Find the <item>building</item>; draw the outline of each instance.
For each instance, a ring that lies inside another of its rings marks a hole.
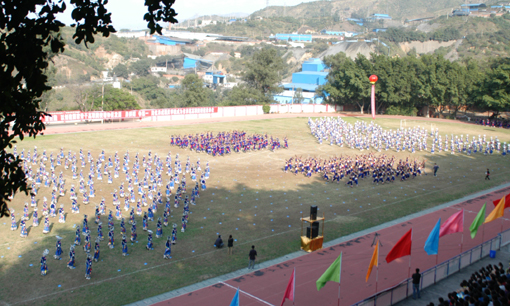
[[[308,34],[277,34],[274,36],[270,36],[269,39],[280,40],[298,42],[312,42],[312,35]]]
[[[203,59],[199,56],[185,53],[184,56],[183,65],[183,69],[208,70],[211,66],[212,68],[213,63],[212,61]]]
[[[147,42],[155,42],[160,44],[172,46],[179,45],[185,45],[192,44],[192,41],[188,39],[184,39],[180,38],[155,35],[154,35],[152,39]]]
[[[150,69],[151,73],[156,73],[161,72],[166,73],[167,71],[167,67],[160,67],[154,66],[156,67],[151,67]]]
[[[147,31],[119,31],[121,32],[112,33],[118,37],[125,38],[143,38],[149,36],[150,36]]]
[[[208,33],[192,32],[186,31],[178,31],[168,30],[164,29],[162,33],[163,35],[164,36],[178,38],[189,40],[193,40],[202,41],[207,40],[211,41],[217,39],[215,38],[223,35]]]
[[[482,10],[486,10],[487,8],[486,4],[482,3],[477,3],[479,4],[462,4],[461,6],[461,10],[469,12],[476,12]]]
[[[327,68],[324,63],[320,59],[312,58],[302,63],[302,72],[293,73],[291,83],[282,84],[284,91],[277,95],[273,96],[274,100],[282,104],[290,104],[295,103],[296,97],[296,92],[301,88],[301,99],[300,103],[305,104],[321,104],[323,100],[322,97],[317,96],[316,91],[319,86],[326,84],[328,72],[323,71]]]
[[[380,20],[392,20],[392,17],[387,14],[373,14],[368,18],[373,21]]]
[[[321,31],[322,34],[327,35],[338,36],[349,37],[353,37],[358,35],[360,33],[348,31],[334,31],[325,29]]]

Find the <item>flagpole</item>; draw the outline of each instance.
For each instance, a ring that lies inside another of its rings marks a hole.
[[[410,278],[411,264],[411,255],[408,256],[410,256],[409,263],[408,278]]]
[[[484,233],[485,223],[483,223],[482,228],[482,245],[484,242]]]
[[[340,306],[340,284],[339,282],[338,295],[338,306]]]
[[[463,243],[463,239],[464,233],[462,232],[461,238],[460,253],[462,253]]]
[[[462,253],[463,244],[464,228],[464,209],[461,211],[463,211],[462,220],[462,231],[461,238],[460,253]]]
[[[376,283],[375,290],[376,288],[375,292],[377,295],[378,280],[378,264],[376,267]]]
[[[341,262],[340,260],[340,264],[339,279],[338,295],[338,306],[340,306],[340,290],[341,274]],[[342,256],[342,253],[341,254]]]

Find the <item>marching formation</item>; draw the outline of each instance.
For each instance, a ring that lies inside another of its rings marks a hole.
[[[358,186],[360,179],[372,177],[372,183],[377,184],[391,183],[397,180],[404,181],[410,178],[414,178],[423,174],[425,166],[425,161],[420,161],[416,160],[410,161],[408,157],[405,161],[401,159],[397,162],[395,156],[388,156],[384,154],[378,155],[370,153],[353,156],[348,156],[332,157],[328,159],[324,159],[316,157],[303,158],[299,157],[292,157],[285,163],[284,170],[287,173],[300,174],[310,178],[314,174],[322,175],[324,180],[339,183],[344,177],[347,179],[346,184],[351,187]]]
[[[126,226],[131,225],[130,240],[132,244],[138,241],[135,215],[142,217],[143,231],[148,232],[146,250],[154,250],[153,232],[149,227],[155,227],[156,239],[164,237],[164,227],[169,226],[169,216],[182,206],[181,232],[185,232],[190,216],[190,204],[195,205],[201,191],[206,191],[206,180],[211,176],[208,162],[202,171],[200,159],[193,164],[188,157],[183,167],[177,153],[173,162],[170,151],[164,160],[150,151],[140,159],[137,152],[130,164],[130,153],[126,152],[121,160],[118,153],[107,159],[103,150],[96,161],[89,152],[85,155],[81,149],[78,154],[70,151],[65,155],[63,148],[55,157],[53,153],[48,155],[45,150],[40,155],[36,146],[32,152],[23,150],[19,156],[23,161],[24,170],[28,180],[31,184],[31,202],[24,205],[23,214],[20,219],[20,236],[25,239],[28,235],[27,223],[30,219],[30,206],[33,211],[31,218],[33,229],[39,225],[38,204],[36,197],[40,188],[47,188],[52,190],[50,202],[45,196],[42,200],[41,216],[44,221],[43,234],[51,233],[51,218],[58,218],[59,223],[66,223],[65,197],[69,196],[70,212],[79,215],[81,205],[88,205],[96,196],[94,184],[106,177],[108,184],[113,184],[114,179],[124,176],[125,182],[120,183],[118,190],[114,190],[107,218],[108,248],[115,249],[115,232],[114,219],[120,221],[121,252],[122,256],[129,256]],[[75,269],[75,247],[81,245],[83,240],[83,250],[86,255],[86,269],[85,278],[90,280],[92,269],[92,262],[98,262],[100,257],[100,243],[104,240],[102,216],[106,216],[107,200],[103,197],[96,206],[93,220],[97,227],[97,236],[93,240],[88,216],[84,215],[82,227],[77,226],[74,242],[69,249],[68,268]],[[167,237],[163,259],[171,259],[171,246],[177,242],[178,225],[173,223],[171,236]],[[46,248],[41,258],[41,275],[46,275],[48,271],[47,256],[49,252]],[[56,236],[57,240],[54,258],[60,261],[63,253],[60,236]],[[67,191],[64,171],[72,171],[72,179],[77,181],[77,188],[73,183]],[[11,230],[18,230],[15,211],[11,209]],[[88,177],[84,176],[82,168],[89,168]],[[58,167],[63,168],[57,176],[56,172]],[[190,187],[187,183],[187,175],[191,181]],[[13,155],[18,156],[16,146]],[[78,204],[78,198],[82,198],[82,204]],[[157,211],[161,211],[161,215],[156,217]],[[164,175],[167,183],[163,185]],[[123,210],[120,205],[123,198]],[[122,210],[130,216],[124,216]],[[91,242],[95,242],[93,250]]]
[[[329,145],[336,145],[362,151],[373,149],[379,152],[390,150],[415,153],[417,151],[427,151],[428,146],[431,153],[446,151],[452,154],[463,153],[468,155],[476,153],[491,154],[497,153],[504,156],[510,153],[510,145],[505,142],[501,143],[498,137],[477,136],[445,134],[443,138],[439,133],[438,129],[432,129],[429,133],[425,128],[417,127],[401,128],[394,130],[386,130],[373,122],[357,121],[353,124],[348,123],[341,118],[335,118],[327,117],[314,120],[309,118],[308,123],[312,134],[317,140],[321,144],[329,141]],[[428,141],[429,137],[431,141],[430,147]]]
[[[243,131],[233,131],[231,132],[220,132],[215,135],[211,132],[203,133],[201,134],[177,136],[172,135],[171,137],[170,145],[179,147],[183,149],[187,149],[198,152],[196,153],[204,152],[213,156],[223,156],[232,152],[244,152],[267,149],[274,151],[281,148],[281,144],[279,138],[273,138],[272,136],[255,134],[253,135],[249,135]],[[285,137],[283,147],[288,149],[288,141]]]

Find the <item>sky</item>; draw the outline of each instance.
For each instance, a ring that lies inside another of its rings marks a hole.
[[[208,15],[227,15],[231,13],[245,13],[250,14],[265,7],[266,5],[266,0],[222,0],[218,1],[202,0],[176,0],[173,7],[178,14],[177,19],[180,22],[190,18]],[[144,4],[145,0],[109,0],[107,7],[108,11],[112,13],[112,19],[114,27],[118,30],[123,29],[146,29],[146,24],[143,20],[143,16],[146,11]],[[308,2],[311,0],[269,0],[269,6],[277,5],[281,6],[285,5],[289,6],[293,6],[303,2]],[[72,22],[71,16],[72,6],[68,4],[66,12],[59,19],[68,25]]]

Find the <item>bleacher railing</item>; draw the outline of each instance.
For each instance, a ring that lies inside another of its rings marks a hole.
[[[420,290],[428,287],[451,275],[489,255],[491,250],[498,250],[502,247],[510,243],[510,229],[499,234],[495,237],[462,253],[423,272],[421,279]],[[392,287],[388,288],[352,305],[355,306],[388,306],[393,305],[412,296],[413,290],[411,277]]]

